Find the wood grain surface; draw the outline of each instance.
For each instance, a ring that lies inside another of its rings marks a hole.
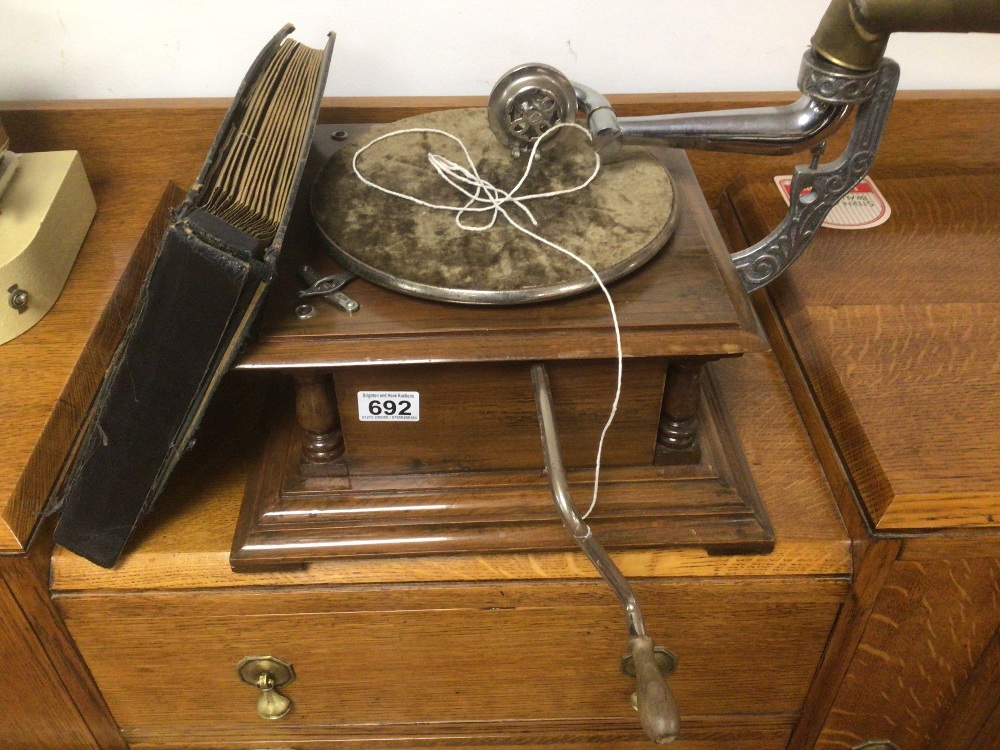
[[[849,600],[841,612],[789,746],[793,750],[852,748],[867,740],[890,739],[901,748],[967,750],[999,746],[990,730],[999,720],[993,679],[1000,600],[996,526],[992,512],[998,502],[996,478],[991,466],[997,443],[996,311],[990,288],[999,267],[987,256],[998,235],[994,210],[995,175],[875,178],[895,212],[888,225],[866,233],[821,231],[814,247],[769,294],[756,297],[757,307],[825,468],[854,543],[855,575]],[[782,209],[774,204],[770,180],[735,185],[722,209],[723,223],[737,239],[753,240]]]
[[[862,232],[821,230],[804,257],[769,291],[859,495],[871,527],[888,532],[1000,527],[1000,482],[993,458],[1000,447],[1000,311],[994,290],[1000,282],[1000,266],[989,252],[1000,243],[1000,226],[995,209],[997,174],[915,178],[875,177],[894,213],[885,225]],[[731,207],[748,239],[757,238],[780,217],[785,207],[770,181],[739,182],[729,193]]]
[[[21,693],[29,694],[36,690],[45,697],[36,702],[25,702],[23,711],[13,710],[0,714],[0,731],[5,740],[32,736],[49,738],[49,742],[27,741],[23,746],[15,739],[8,740],[14,749],[40,750],[71,745],[76,737],[90,736],[96,748],[103,750],[128,750],[125,742],[72,639],[58,614],[48,591],[48,576],[52,546],[50,518],[43,526],[27,554],[0,556],[0,588],[8,588],[16,604],[6,602],[0,606],[0,619],[8,617],[13,619],[0,627],[0,640],[6,637],[13,639],[0,652],[0,659],[31,660],[33,654],[43,653],[48,666],[35,669],[23,666],[21,673],[5,663],[6,674],[22,675]]]
[[[301,432],[293,418],[288,388],[274,390],[264,447],[249,474],[230,559],[234,569],[244,570],[342,557],[570,550],[577,548],[552,506],[552,491],[544,469],[534,404],[526,398],[530,378],[525,365],[363,368],[357,374],[372,373],[379,388],[418,388],[424,403],[420,423],[407,425],[375,424],[360,455],[375,455],[376,465],[350,463],[350,473],[319,474],[302,462]],[[657,417],[663,393],[663,368],[655,362],[626,360],[626,386],[619,415],[630,428],[609,431],[598,503],[588,521],[607,550],[698,546],[717,554],[769,553],[774,540],[750,471],[711,372],[706,372],[699,424],[702,449],[699,461],[661,466],[653,464]],[[582,409],[597,394],[613,391],[614,363],[558,363],[552,367],[556,419],[567,465],[567,480],[582,509],[593,488],[593,460],[608,401],[601,399],[596,408]],[[340,383],[348,444],[357,436],[357,388]],[[505,403],[497,378],[506,370],[521,375],[520,385]],[[651,384],[645,399],[639,397],[633,379],[638,375]],[[470,406],[452,396],[480,388]],[[629,412],[644,400],[645,426]],[[395,383],[378,380],[397,368],[405,371]],[[411,371],[442,370],[424,383]],[[494,469],[467,468],[471,460],[486,461]],[[399,447],[406,446],[410,462],[398,461]],[[377,454],[376,447],[397,461],[393,465]],[[432,386],[444,377],[453,389]]]
[[[439,736],[432,736],[420,727],[415,727],[408,735],[379,743],[387,746],[420,749],[467,750],[516,746],[520,750],[578,750],[585,747],[598,747],[604,750],[649,750],[649,740],[625,729],[595,723],[583,730],[576,721],[544,726],[532,725],[525,732],[505,733],[502,727],[492,726],[473,732],[464,727],[459,730],[452,725],[438,725]],[[686,722],[684,737],[671,744],[677,750],[782,750],[785,746],[794,715],[693,717]],[[171,737],[132,741],[130,747],[134,750],[245,750],[249,747],[262,750],[297,750],[301,748],[320,750],[368,750],[374,744],[372,739],[356,735],[330,740],[324,728],[284,732],[274,731],[272,740],[263,744],[221,737],[202,740],[196,737],[181,739]]]
[[[941,725],[935,733],[935,738],[930,747],[934,750],[996,750],[1000,745],[1000,692],[996,689],[1000,681],[1000,628],[998,628],[980,655],[973,670]]]
[[[493,362],[468,365],[404,365],[384,367],[337,368],[332,373],[338,397],[347,455],[352,474],[383,474],[420,472],[537,469],[543,467],[536,409],[528,363]],[[570,468],[593,467],[597,445],[614,396],[617,370],[615,361],[579,360],[548,365],[564,464]],[[652,463],[660,405],[663,398],[665,362],[655,359],[631,359],[624,361],[621,402],[601,462],[607,466],[647,466]],[[357,393],[361,391],[417,391],[421,396],[420,422],[387,423],[359,420]]]
[[[68,750],[101,750],[60,681],[59,674],[35,636],[6,582],[0,577],[0,668],[12,684],[5,697],[5,706],[0,722],[4,747],[21,750],[59,747]]]
[[[841,691],[815,747],[820,750],[849,747],[869,739],[890,739],[901,748],[924,748],[933,746],[939,726],[948,718],[955,702],[1000,622],[1000,561],[994,559],[897,562],[881,591]]]
[[[824,416],[815,400],[800,366],[788,332],[766,291],[754,295],[754,302],[807,430],[810,434],[851,540],[853,571],[850,593],[839,614],[803,705],[802,715],[789,740],[788,750],[812,750],[837,699],[880,592],[903,548],[903,541],[898,539],[873,539],[854,486],[827,428]],[[736,234],[736,242],[745,242],[731,212],[723,211],[721,218]]]
[[[1000,448],[1000,305],[980,303],[954,305],[873,305],[861,307],[825,307],[812,311],[812,333],[825,342],[838,374],[843,396],[852,406],[858,422],[851,427],[845,414],[845,435],[853,428],[863,433],[846,452],[853,467],[868,464],[879,468],[878,475],[864,476],[854,471],[878,530],[918,530],[930,528],[1000,527],[1000,478],[996,470],[996,456]],[[978,277],[1000,282],[1000,263],[993,274],[985,267]]]

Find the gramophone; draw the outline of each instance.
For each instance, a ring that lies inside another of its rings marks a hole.
[[[485,109],[431,113],[387,126],[323,126],[309,144],[332,46],[301,54],[312,61],[304,79],[279,61],[284,29],[254,63],[247,102],[238,96],[206,164],[206,175],[238,176],[236,197],[267,203],[276,183],[284,185],[279,218],[266,242],[248,244],[225,228],[229,202],[201,211],[201,178],[168,235],[183,245],[173,257],[211,257],[227,289],[244,305],[238,315],[203,278],[155,276],[172,301],[175,286],[188,294],[177,307],[193,334],[168,341],[131,333],[167,385],[144,402],[157,418],[172,387],[181,427],[162,430],[167,455],[150,456],[154,483],[139,482],[125,531],[147,510],[196,429],[206,401],[228,365],[279,373],[261,448],[248,483],[230,558],[236,571],[299,565],[330,558],[582,549],[623,605],[629,646],[621,668],[637,678],[636,707],[647,736],[668,743],[679,733],[679,713],[663,676],[676,662],[671,652],[653,645],[634,592],[605,550],[693,545],[715,554],[767,554],[775,539],[713,371],[713,360],[769,349],[747,294],[777,278],[801,254],[833,205],[866,174],[874,159],[898,82],[897,64],[882,58],[888,36],[895,31],[1000,31],[1000,5],[966,0],[833,0],[802,61],[799,101],[783,107],[640,118],[618,117],[604,96],[542,64],[521,65],[500,78]],[[691,148],[769,154],[811,152],[811,162],[794,170],[788,214],[762,243],[728,254],[683,150]],[[117,481],[137,475],[121,446],[149,447],[152,429],[133,406],[131,370],[120,368],[123,432],[137,439],[108,439],[107,410],[92,418],[78,464],[108,455],[129,471],[91,471],[84,476]],[[244,165],[270,163],[269,141],[228,125],[246,121],[303,125],[289,143],[278,175]],[[399,196],[419,195],[424,204],[462,206],[470,192],[493,200],[513,221],[457,222]],[[215,310],[219,345],[205,341],[203,366],[185,368],[206,311]],[[240,353],[242,338],[273,275],[271,261],[282,264],[266,300],[258,339]],[[824,163],[824,144],[847,122],[852,130],[843,154]],[[101,486],[86,511],[105,511],[124,495]],[[620,372],[621,398],[602,453],[598,449]],[[262,81],[280,80],[290,106],[276,108]],[[174,308],[139,307],[177,332]],[[10,290],[10,315],[35,303],[20,287]],[[594,489],[590,512],[580,513],[575,498]],[[68,537],[74,530],[68,503],[59,522]],[[252,142],[260,159],[235,158]],[[211,171],[218,145],[230,157]],[[551,249],[567,248],[587,266]],[[177,353],[161,369],[162,351]],[[261,70],[291,71],[273,79]],[[267,267],[250,266],[264,252]]]
[[[230,559],[236,570],[304,563],[329,557],[556,549],[579,546],[614,591],[625,612],[630,647],[622,666],[637,679],[636,705],[646,734],[658,744],[677,738],[680,715],[661,673],[671,669],[672,655],[653,646],[633,591],[604,549],[693,544],[717,553],[767,553],[774,539],[711,372],[711,361],[768,348],[747,296],[776,279],[800,256],[830,210],[869,172],[898,86],[899,66],[883,56],[889,35],[898,31],[1000,31],[1000,4],[965,0],[833,0],[801,61],[798,101],[786,106],[650,117],[619,117],[603,95],[542,64],[521,65],[502,76],[491,93],[487,111],[432,113],[381,128],[321,127],[311,159],[315,184],[287,241],[285,260],[293,267],[272,294],[259,341],[246,352],[239,367],[287,372],[295,394],[277,398],[270,435],[248,488]],[[539,250],[506,230],[461,237],[423,209],[371,190],[354,168],[367,163],[395,187],[442,199],[425,179],[427,150],[453,147],[416,132],[375,154],[366,151],[373,140],[400,129],[455,131],[470,145],[472,171],[489,172],[494,184],[510,184],[537,157],[536,193],[574,172],[573,147],[556,138],[538,155],[534,146],[560,123],[583,123],[605,176],[547,214],[538,231],[575,245],[609,286],[620,313],[625,378],[617,425],[610,433],[592,529],[577,508],[573,495],[589,490],[598,434],[614,386],[615,352],[598,284],[575,264],[538,262]],[[794,170],[788,214],[763,241],[730,255],[726,252],[681,148],[777,155],[808,151],[812,160]],[[828,138],[849,122],[852,128],[843,154],[823,162]]]

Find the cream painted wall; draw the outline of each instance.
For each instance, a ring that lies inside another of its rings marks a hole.
[[[510,0],[323,0],[0,0],[0,100],[32,99],[230,96],[259,48],[286,20],[296,24],[298,40],[320,46],[328,29],[338,31],[328,95],[397,95],[486,94],[499,75],[518,62],[543,61],[561,68],[568,76],[606,92],[794,90],[799,58],[827,4],[827,0]],[[893,36],[888,53],[902,64],[902,88],[1000,88],[1000,35],[908,35]]]

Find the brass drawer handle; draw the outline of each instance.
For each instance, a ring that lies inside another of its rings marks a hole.
[[[237,667],[238,675],[243,682],[260,690],[261,694],[256,703],[256,709],[259,716],[267,720],[278,720],[285,716],[291,708],[291,700],[276,691],[295,680],[294,667],[283,660],[268,656],[248,656],[242,660]]]

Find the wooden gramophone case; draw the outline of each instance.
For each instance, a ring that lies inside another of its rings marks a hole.
[[[361,306],[353,316],[317,300],[311,317],[300,318],[296,267],[307,263],[324,275],[338,271],[308,213],[303,196],[285,242],[282,272],[266,307],[259,340],[243,355],[239,368],[277,371],[267,436],[249,481],[231,553],[233,568],[247,570],[302,563],[332,557],[570,549],[575,546],[555,513],[544,466],[529,368],[544,361],[550,375],[563,456],[578,508],[589,506],[598,439],[613,396],[616,370],[615,345],[606,300],[594,291],[557,301],[511,306],[471,306],[412,298],[359,279],[345,289]],[[598,503],[590,519],[596,534],[610,549],[691,545],[717,552],[767,552],[774,539],[757,497],[753,477],[729,423],[728,409],[713,380],[711,361],[769,348],[683,151],[652,151],[672,178],[676,199],[676,226],[665,247],[640,269],[610,286],[619,314],[625,360],[621,406],[606,441]],[[358,393],[419,393],[419,421],[361,421]],[[311,166],[322,164],[337,149],[365,136],[365,127],[319,126]]]

